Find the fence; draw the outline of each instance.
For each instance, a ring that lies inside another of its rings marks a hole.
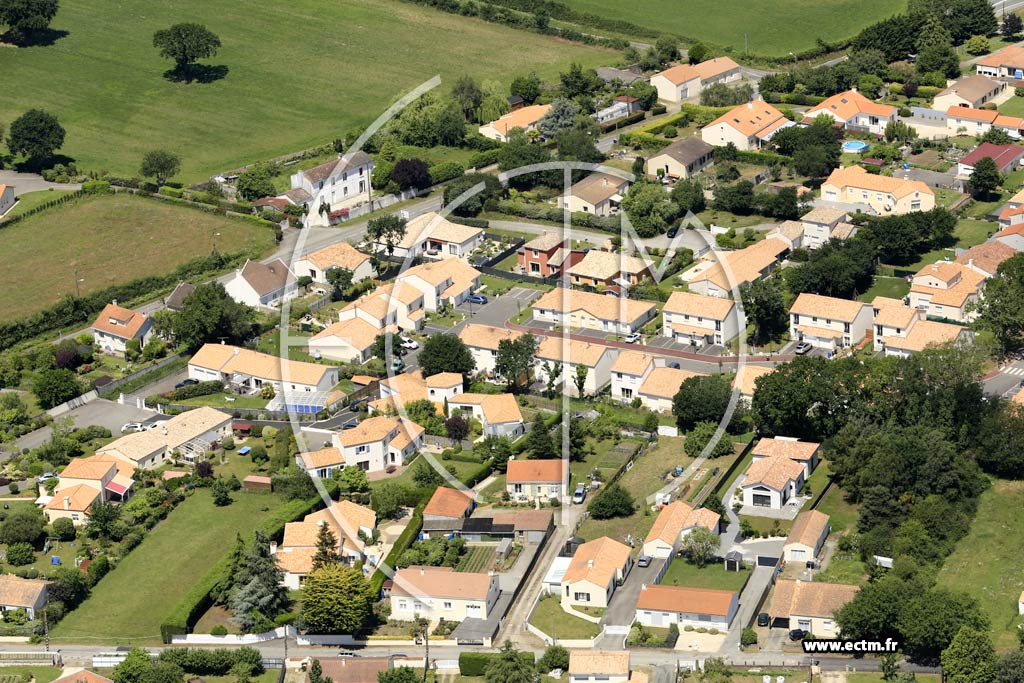
[[[298,632],[293,626],[284,626],[262,633],[256,634],[234,635],[184,634],[173,635],[171,641],[172,645],[211,645],[236,646],[257,644],[281,638],[292,637],[298,637]]]
[[[545,278],[523,274],[502,270],[489,266],[475,266],[481,273],[519,282],[537,282],[555,286],[560,282],[559,278]]]
[[[435,435],[424,435],[424,441],[425,445],[443,449],[453,448],[457,444],[461,446],[463,450],[471,450],[473,447],[473,442],[466,440],[457,441],[446,437]]]
[[[121,386],[140,377],[144,376],[177,360],[181,358],[181,354],[175,354],[162,359],[151,366],[142,369],[108,383],[97,390],[100,396],[108,395]]]
[[[315,422],[322,417],[323,410],[318,413],[295,413],[285,410],[255,409],[245,409],[214,406],[210,406],[236,419],[242,419],[261,422],[272,421],[288,422],[294,419],[300,422]],[[157,403],[155,407],[158,412],[167,415],[178,414],[201,407],[196,405],[168,403]]]
[[[46,413],[52,417],[57,417],[69,411],[91,402],[99,397],[99,393],[95,390],[89,391],[64,403],[47,410]]]
[[[0,229],[9,227],[31,216],[59,205],[73,200],[83,196],[87,193],[80,189],[67,195],[59,196],[52,200],[45,203],[29,209],[20,214],[7,216],[9,217],[0,220]]]
[[[518,252],[519,248],[526,243],[524,239],[520,238],[516,238],[509,247],[481,263],[476,265],[477,269],[481,266],[493,266],[501,262],[510,256]],[[506,236],[485,233],[485,237],[499,242],[503,240]]]

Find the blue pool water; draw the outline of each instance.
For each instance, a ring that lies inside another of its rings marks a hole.
[[[859,153],[866,150],[871,146],[867,143],[859,140],[850,140],[843,143],[842,150],[849,153]]]

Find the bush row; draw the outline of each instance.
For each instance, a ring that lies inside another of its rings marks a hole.
[[[771,103],[780,103],[798,105],[816,105],[822,102],[827,98],[820,96],[801,93],[788,93],[766,92],[762,94],[764,101]]]
[[[646,117],[646,112],[642,111],[638,111],[627,116],[601,125],[602,131],[606,133],[641,121]]]
[[[623,133],[619,136],[619,145],[639,147],[646,151],[656,152],[671,144],[670,140],[657,137],[649,133],[636,131]]]
[[[23,213],[9,217],[0,222],[0,229],[9,227],[29,217],[41,212],[81,197],[87,193],[83,189],[66,195],[60,196],[50,201],[27,210]]]
[[[470,217],[462,217],[452,214],[447,217],[448,221],[453,223],[460,224],[483,229],[487,229],[489,226],[489,221],[485,219],[474,218]]]
[[[456,162],[444,162],[430,167],[429,169],[430,183],[434,185],[461,177],[465,172],[465,168],[460,164]]]
[[[474,168],[478,169],[497,163],[502,149],[491,149],[476,153],[470,158],[469,165]]]
[[[222,381],[212,380],[184,386],[165,393],[163,397],[173,401],[178,401],[203,396],[209,395],[223,391],[224,385]]]
[[[426,505],[426,501],[422,501],[415,507],[409,523],[395,542],[391,550],[385,559],[383,566],[392,567],[398,566],[398,560],[402,553],[409,548],[416,539],[422,528],[423,520],[423,510]],[[379,596],[384,582],[388,576],[379,568],[372,576],[370,580],[370,587],[372,595]]]
[[[185,672],[196,675],[219,676],[227,676],[236,664],[242,664],[254,674],[262,673],[264,669],[261,651],[251,647],[242,646],[236,649],[221,648],[211,649],[185,648],[169,648],[162,651],[159,656],[160,661],[176,664]]]
[[[497,210],[502,213],[533,219],[539,219],[559,223],[563,222],[563,210],[542,205],[534,204],[526,204],[514,201],[498,201]],[[620,229],[619,220],[613,217],[600,217],[581,212],[573,212],[571,216],[571,222],[573,226],[591,228],[608,232],[618,234]]]
[[[465,479],[459,479],[467,488],[471,488],[488,477],[493,472],[493,461],[489,459],[483,462],[478,469],[468,474]]]

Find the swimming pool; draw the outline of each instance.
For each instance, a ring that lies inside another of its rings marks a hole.
[[[866,151],[871,146],[867,143],[859,140],[850,140],[843,143],[842,148],[843,152],[854,153],[858,153]]]

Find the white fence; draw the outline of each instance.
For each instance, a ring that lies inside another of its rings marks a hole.
[[[679,437],[679,431],[677,427],[665,425],[659,425],[657,430],[658,436]]]
[[[252,645],[286,637],[297,638],[299,632],[292,626],[283,626],[270,631],[258,634],[232,635],[184,634],[172,636],[172,645]]]
[[[593,639],[585,640],[556,639],[534,626],[530,623],[540,598],[544,597],[544,593],[540,593],[536,598],[528,614],[527,620],[524,623],[526,630],[539,638],[547,645],[557,644],[567,648],[579,648],[583,649],[595,647],[597,642],[606,632],[606,627],[602,626],[600,631]]]
[[[62,404],[49,409],[46,411],[48,415],[55,418],[69,411],[86,404],[98,398],[99,394],[96,390],[92,390]]]

